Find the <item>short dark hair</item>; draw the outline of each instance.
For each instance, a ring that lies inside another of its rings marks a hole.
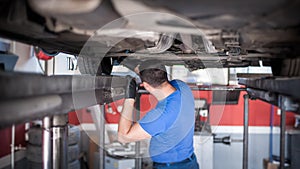
[[[157,87],[164,83],[168,81],[167,73],[164,65],[161,64],[156,61],[146,61],[142,63],[141,63],[139,67],[141,80],[144,82],[146,82],[153,87]]]

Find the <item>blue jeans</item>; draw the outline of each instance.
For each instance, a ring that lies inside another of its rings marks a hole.
[[[199,164],[198,166],[197,160],[195,155],[194,153],[191,157],[179,162],[171,163],[158,163],[154,162],[153,165],[153,169],[199,169]]]

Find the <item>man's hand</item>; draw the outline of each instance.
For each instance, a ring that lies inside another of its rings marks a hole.
[[[130,81],[127,86],[126,89],[125,97],[126,99],[130,98],[131,99],[135,99],[136,97],[136,93],[137,93],[136,89],[137,85],[135,79],[131,77],[127,77],[127,79],[131,80]]]

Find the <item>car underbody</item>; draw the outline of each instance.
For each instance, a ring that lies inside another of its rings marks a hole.
[[[70,0],[59,1],[51,0],[44,1],[34,0],[0,0],[0,36],[38,46],[49,52],[58,51],[81,56],[85,63],[89,60],[97,61],[108,60],[103,58],[111,58],[103,64],[115,63],[123,64],[129,67],[131,63],[137,64],[141,61],[151,59],[157,59],[167,64],[183,64],[191,70],[213,67],[235,67],[258,66],[262,63],[267,66],[271,65],[275,72],[284,65],[288,67],[296,67],[292,72],[284,74],[290,76],[300,76],[300,62],[298,58],[300,51],[299,26],[300,22],[299,13],[300,1],[270,0],[262,1],[256,0],[248,1],[230,0],[225,2],[220,0],[201,1],[193,0],[182,1],[176,0],[171,2],[163,0],[148,1],[144,0],[124,0],[120,1],[114,0],[80,0],[76,1]]]

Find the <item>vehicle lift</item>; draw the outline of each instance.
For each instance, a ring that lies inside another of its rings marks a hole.
[[[280,128],[280,169],[284,169],[285,159],[285,148],[286,140],[285,136],[286,128],[286,111],[293,112],[299,114],[300,112],[300,92],[299,88],[300,84],[300,77],[264,77],[262,78],[239,78],[239,84],[244,85],[249,96],[247,96],[248,98],[261,100],[277,106],[281,109]],[[246,164],[244,164],[243,169],[247,168]]]
[[[66,149],[66,142],[67,124],[66,115],[70,110],[79,109],[98,104],[103,105],[125,97],[125,87],[128,82],[127,78],[116,76],[65,75],[48,76],[26,73],[16,73],[0,72],[0,108],[2,112],[0,120],[0,128],[8,127],[14,124],[23,123],[38,119],[44,118],[43,123],[45,141],[43,145],[44,169],[57,168],[64,168],[67,164],[66,156],[63,156]],[[259,99],[265,101],[282,109],[281,117],[280,144],[280,169],[284,169],[285,135],[286,126],[285,128],[286,111],[295,112],[299,114],[300,110],[299,106],[300,92],[298,88],[300,85],[300,78],[277,78],[272,77],[268,78],[243,78],[239,79],[239,84],[244,85],[247,92],[244,96],[244,128],[243,151],[243,169],[248,169],[248,115],[249,99]],[[54,139],[56,143],[49,143],[49,137],[52,133],[52,138],[61,138],[59,139]],[[136,167],[141,167],[141,159],[137,158]],[[137,156],[139,155],[139,143],[136,148]],[[145,91],[140,91],[137,100]],[[141,103],[137,102],[137,110]],[[135,116],[138,121],[139,112]],[[45,117],[53,117],[50,124],[50,119]],[[235,90],[226,88],[221,90]],[[104,157],[104,149],[101,156]],[[104,160],[101,164],[104,165]]]

